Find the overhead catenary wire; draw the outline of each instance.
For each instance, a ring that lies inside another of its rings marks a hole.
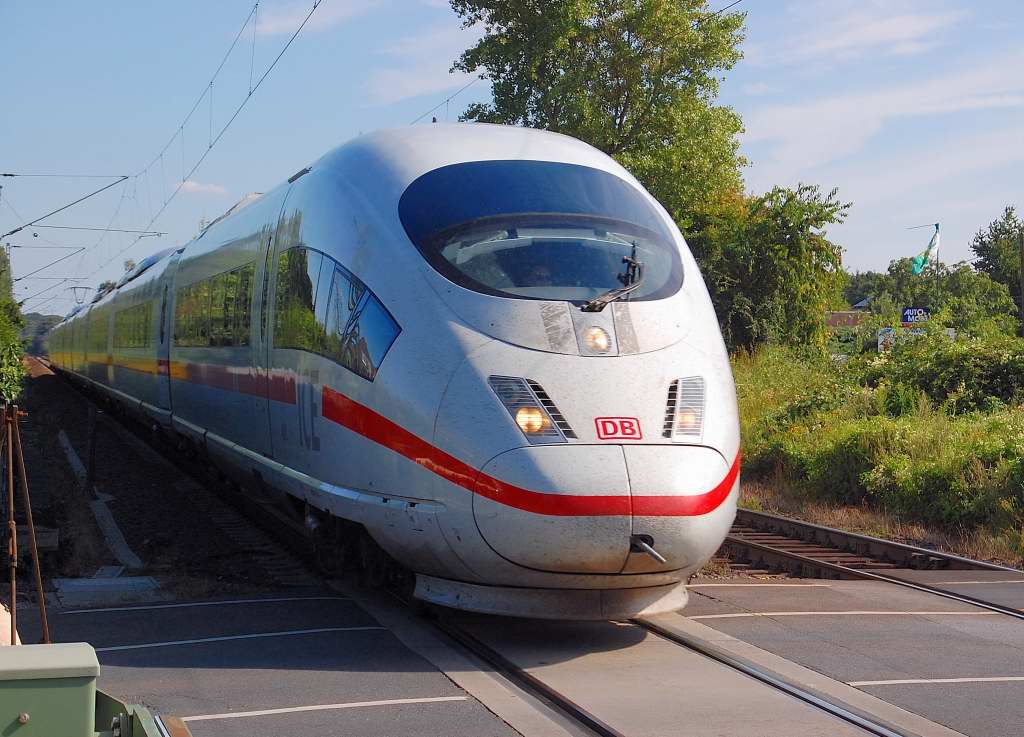
[[[116,181],[108,184],[54,210],[3,234],[0,234],[0,239],[18,232],[58,213],[68,209],[122,182],[126,181],[129,177],[125,175]]]
[[[146,176],[147,196],[149,191],[149,170],[159,162],[160,166],[161,186],[164,202],[163,206],[155,217],[150,206],[151,220],[145,231],[133,231],[141,234],[131,244],[92,272],[91,276],[144,237],[166,235],[162,232],[150,231],[149,227],[170,202],[190,175],[185,175],[185,153],[184,130],[206,95],[210,93],[210,121],[212,130],[212,97],[213,85],[251,20],[254,26],[253,49],[252,55],[254,59],[255,39],[255,20],[259,5],[257,1],[250,10],[209,81],[175,131],[157,155],[144,167],[132,176],[136,182],[140,176]],[[166,197],[164,166],[164,156],[179,136],[181,141],[182,180],[170,198]],[[97,229],[101,234],[95,243],[86,252],[100,246],[109,232],[133,232],[125,229],[117,229],[110,227],[116,220],[121,210],[127,191],[127,181],[107,228]],[[210,140],[207,150],[211,149],[214,142]],[[323,0],[317,0],[314,8]],[[250,89],[249,96],[254,90]],[[85,258],[85,252],[81,258]]]
[[[5,245],[11,248],[28,249],[78,249],[85,248],[84,246],[56,245],[34,245],[14,244],[6,243]]]
[[[33,299],[44,294],[66,282],[71,281],[71,279],[64,279],[28,297],[21,299],[16,303],[20,306]]]
[[[44,305],[58,298],[61,295],[53,295],[39,303],[33,306],[33,310],[38,310]]]
[[[230,56],[243,32],[248,27],[249,21],[257,11],[258,1],[249,12],[244,21],[210,80],[205,86],[188,113],[177,127],[174,133],[156,156],[135,175],[140,175],[157,163],[171,146],[187,124],[203,100]],[[324,0],[319,0],[314,5],[314,11],[317,4]]]
[[[274,59],[252,87],[248,94],[236,108],[233,113],[189,171],[183,175],[182,180],[154,215],[146,226],[147,230],[156,221],[181,190],[185,182],[189,180],[233,123],[249,101],[266,79],[319,7],[323,4],[324,0],[316,0],[310,10]],[[105,261],[89,275],[93,276],[137,244],[141,238],[137,238]],[[162,163],[162,153],[160,159]]]
[[[410,126],[415,124],[441,107],[447,104],[482,78],[482,74],[477,73],[473,79],[447,98],[432,108],[426,111],[410,122]]]
[[[3,198],[3,204],[7,206],[15,216],[18,221],[24,221],[25,219],[10,201],[9,195],[5,195]],[[55,246],[59,246],[56,242],[41,236],[40,239],[49,244]]]
[[[52,173],[14,173],[0,172],[0,177],[20,177],[43,178],[118,178],[126,176],[124,175],[80,174]]]
[[[101,231],[105,233],[114,232],[137,234],[141,234],[145,237],[166,235],[166,232],[145,230],[91,227],[79,226],[38,225],[34,227],[41,228],[91,231]]]
[[[76,255],[85,249],[85,247],[81,247],[74,251],[59,258],[26,274],[12,279],[13,282],[18,282],[28,278],[52,266]]]

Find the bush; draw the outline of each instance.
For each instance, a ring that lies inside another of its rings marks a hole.
[[[1007,405],[1018,405],[1024,402],[1024,339],[1000,335],[952,340],[941,334],[930,334],[902,343],[893,352],[856,360],[850,369],[860,373],[860,380],[872,387],[887,385],[895,391],[915,391],[925,393],[929,399],[955,413],[994,409]]]
[[[905,344],[891,354],[843,366],[777,346],[734,358],[746,473],[778,473],[811,496],[844,503],[868,503],[909,518],[949,528],[986,524],[1002,527],[1024,524],[1024,407],[1019,406],[1024,376],[1020,339],[951,342],[944,338],[924,338]]]

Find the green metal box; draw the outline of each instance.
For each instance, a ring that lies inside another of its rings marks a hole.
[[[0,733],[6,737],[90,737],[95,734],[96,682],[100,669],[93,647],[85,643],[48,644],[0,647]]]

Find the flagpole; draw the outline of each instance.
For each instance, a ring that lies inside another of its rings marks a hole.
[[[914,259],[914,268],[913,270],[915,274],[923,274],[930,259],[935,273],[935,288],[933,309],[938,310],[940,286],[940,276],[938,268],[938,253],[940,245],[940,223],[934,223],[908,227],[907,229],[918,229],[928,227],[934,227],[935,231],[925,252]],[[931,252],[934,245],[934,254]]]

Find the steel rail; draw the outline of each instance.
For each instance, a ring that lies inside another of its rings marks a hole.
[[[812,706],[878,737],[920,737],[915,733],[906,731],[881,721],[875,716],[849,705],[840,703],[810,689],[797,685],[778,676],[743,658],[735,656],[711,645],[685,636],[642,618],[629,620],[634,624],[654,634],[746,675],[760,682]]]
[[[998,604],[964,594],[959,594],[933,586],[890,575],[850,567],[817,559],[790,551],[782,550],[764,544],[731,536],[726,537],[724,544],[757,551],[769,561],[772,557],[799,563],[804,567],[839,574],[835,577],[856,578],[880,581],[898,585],[935,595],[1024,620],[1024,610]]]
[[[768,513],[744,509],[738,509],[735,521],[766,531],[771,531],[786,535],[793,529],[814,536],[823,536],[828,543],[833,544],[831,538],[848,543],[852,541],[859,544],[862,550],[853,551],[876,558],[879,553],[892,556],[892,560],[906,562],[925,557],[946,560],[952,569],[965,570],[993,570],[1020,574],[1024,572],[1015,568],[985,561],[981,561],[945,552],[888,540]]]
[[[601,737],[626,737],[623,733],[612,727],[558,691],[518,666],[471,634],[439,617],[431,621],[435,627],[521,688],[530,693],[552,708]]]

